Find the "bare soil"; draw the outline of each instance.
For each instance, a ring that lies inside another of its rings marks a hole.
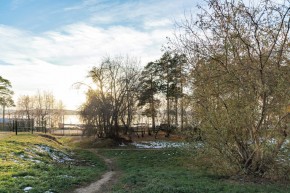
[[[102,175],[101,179],[98,180],[84,187],[79,188],[74,191],[74,193],[102,193],[109,192],[111,189],[112,185],[118,181],[119,172],[117,171],[114,163],[112,160],[98,154],[97,151],[98,150],[89,150],[95,153],[104,160],[109,169],[106,173]]]

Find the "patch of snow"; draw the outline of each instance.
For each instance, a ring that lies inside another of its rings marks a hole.
[[[14,159],[13,160],[14,163],[19,163],[19,161]]]
[[[29,161],[37,163],[42,163],[42,161],[36,159],[34,156],[30,155],[25,156],[24,154],[20,154],[19,156],[22,160]],[[13,160],[15,163],[19,163],[19,161],[17,160]]]
[[[39,152],[43,152],[48,154],[54,161],[61,163],[74,161],[75,160],[69,157],[69,156],[64,153],[53,149],[48,146],[44,145],[37,145],[37,147],[39,150]]]
[[[183,142],[175,142],[159,141],[143,141],[139,143],[135,142],[134,142],[130,144],[136,147],[136,148],[145,149],[155,149],[172,148],[178,148],[183,147],[187,145],[187,143]]]
[[[127,146],[127,145],[123,143],[118,146],[122,147]]]
[[[42,163],[42,161],[34,159],[32,161],[39,164],[40,163]]]
[[[13,153],[13,157],[16,156],[21,159],[19,160],[15,159],[11,160],[16,163],[21,163],[21,160],[33,162],[37,164],[42,163],[43,163],[42,159],[43,159],[41,154],[43,154],[50,157],[53,160],[59,163],[71,162],[75,161],[75,160],[69,157],[69,155],[63,152],[53,148],[46,145],[36,145],[32,148],[29,148],[25,149],[25,152],[19,154]]]
[[[204,143],[200,142],[196,143],[195,144],[195,148],[198,148],[199,149],[204,147]]]
[[[55,193],[49,190],[44,192],[45,193]]]
[[[33,189],[32,187],[26,187],[23,189],[26,193],[27,192]]]
[[[290,141],[287,139],[286,139],[283,144],[282,147],[284,147],[290,143]]]
[[[271,144],[276,145],[277,144],[277,140],[273,138],[271,139],[270,139],[267,141]]]

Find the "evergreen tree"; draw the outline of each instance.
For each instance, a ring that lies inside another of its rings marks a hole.
[[[11,89],[11,82],[8,80],[1,77],[3,76],[0,76],[0,105],[2,106],[3,112],[3,118],[2,127],[4,130],[5,122],[5,108],[8,107],[13,106],[14,104],[14,102],[12,98],[13,92]]]
[[[150,62],[145,67],[141,74],[140,80],[140,84],[139,89],[140,87],[139,94],[140,92],[139,98],[139,102],[138,106],[144,106],[145,108],[144,113],[147,117],[151,117],[152,125],[152,129],[155,130],[155,118],[157,115],[157,110],[159,106],[160,102],[160,100],[155,97],[159,90],[159,80],[156,74],[156,70],[157,64],[158,63]],[[149,130],[149,135],[151,135],[150,131]]]

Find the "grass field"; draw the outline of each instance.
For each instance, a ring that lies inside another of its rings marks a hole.
[[[285,185],[269,184],[240,183],[230,180],[228,176],[213,175],[204,170],[194,166],[194,163],[191,162],[190,156],[187,151],[183,151],[176,148],[174,149],[148,150],[103,150],[101,153],[115,160],[122,174],[120,178],[119,183],[114,186],[112,192],[125,193],[125,192],[140,193],[159,193],[163,192],[170,193],[193,193],[198,192],[202,193],[209,192],[259,192],[263,193],[270,192],[268,193],[279,192],[290,192],[290,188]]]
[[[51,137],[47,136],[34,135],[21,133],[17,136],[7,133],[0,133],[0,193],[16,193],[20,192],[45,193],[65,193],[72,192],[75,188],[86,184],[99,178],[108,169],[103,161],[98,158],[94,153],[76,148],[77,145],[89,145],[85,143],[79,143],[82,138],[63,137],[57,138],[61,142],[71,146],[71,149],[61,144]],[[99,149],[99,152],[102,156],[110,158],[116,166],[118,173],[117,184],[110,185],[113,192],[123,193],[127,192],[138,193],[169,193],[222,192],[262,192],[260,193],[290,192],[290,186],[266,182],[261,183],[243,182],[231,180],[230,176],[213,174],[193,161],[194,153],[182,148],[144,149],[140,149],[129,147],[122,149]]]
[[[57,193],[70,192],[76,187],[99,178],[106,169],[105,163],[93,153],[83,150],[73,150],[65,148],[64,146],[46,137],[42,137],[36,134],[32,135],[22,133],[17,136],[10,134],[0,133],[0,193],[11,193],[24,192],[39,193],[43,192],[50,193]]]

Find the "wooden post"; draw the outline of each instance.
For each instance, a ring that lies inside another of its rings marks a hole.
[[[4,132],[5,128],[4,130],[5,126],[5,105],[3,105],[3,118],[2,123],[3,121],[2,125],[2,129]]]
[[[46,120],[44,125],[45,135],[47,133],[46,126]]]
[[[35,120],[31,119],[33,120],[29,120],[29,123],[32,134],[33,134],[33,121]]]
[[[14,119],[12,122],[12,132],[14,132]]]
[[[18,123],[16,119],[15,122],[15,130],[17,136],[18,128]]]
[[[63,118],[62,122],[63,124],[62,123],[63,131],[63,135],[64,137],[64,132],[65,134],[64,130],[65,128],[64,127],[64,113],[63,115],[62,119]]]

